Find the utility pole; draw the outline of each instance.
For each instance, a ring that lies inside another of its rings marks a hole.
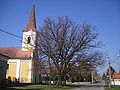
[[[108,65],[109,63],[109,88],[111,88],[111,72],[110,63],[110,59]]]
[[[93,71],[91,72],[92,80],[92,85],[94,82],[93,78],[94,79]]]

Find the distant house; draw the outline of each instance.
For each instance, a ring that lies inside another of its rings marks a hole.
[[[94,76],[95,82],[100,82],[101,80],[101,76],[99,74],[95,74]]]
[[[120,71],[119,73],[115,73],[112,75],[112,79],[111,84],[114,85],[120,85]]]
[[[9,58],[9,57],[2,54],[0,54],[0,83],[3,83],[6,78],[6,74],[8,67],[7,61]]]

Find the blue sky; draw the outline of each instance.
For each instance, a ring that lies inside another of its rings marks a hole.
[[[99,36],[99,40],[104,41],[102,42],[106,45],[99,50],[106,52],[109,56],[112,62],[117,56],[118,50],[120,50],[120,5],[120,0],[0,0],[0,29],[14,34],[20,36],[22,36],[22,31],[26,26],[28,21],[32,6],[33,2],[35,3],[36,7],[36,18],[37,26],[38,30],[39,28],[43,23],[43,21],[46,17],[50,17],[54,18],[60,16],[68,16],[72,18],[76,23],[84,23],[91,24],[96,26],[96,28],[100,34]],[[8,35],[4,33],[0,32],[0,47],[6,47],[17,46],[21,46],[21,42],[18,38]],[[119,59],[114,63],[111,65],[118,71],[120,70],[120,66],[119,65],[120,63],[120,59]]]

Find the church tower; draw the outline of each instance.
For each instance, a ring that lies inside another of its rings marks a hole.
[[[33,5],[32,9],[29,20],[27,26],[23,31],[23,35],[22,46],[22,51],[33,51],[31,50],[35,49],[36,39],[36,25],[35,12],[35,5]]]
[[[28,23],[26,27],[23,31],[23,34],[22,47],[0,47],[0,53],[6,56],[10,57],[10,58],[7,62],[7,63],[9,66],[7,71],[6,78],[10,78],[12,82],[13,81],[15,82],[17,81],[21,83],[39,83],[40,76],[39,69],[38,50],[37,52],[36,45],[36,34],[37,32],[36,27],[35,10],[35,5],[33,5],[32,10],[30,14],[30,17]]]

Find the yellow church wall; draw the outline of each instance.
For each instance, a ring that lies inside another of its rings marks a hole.
[[[25,61],[22,61],[21,64],[21,69],[20,82],[27,82],[28,81],[28,77],[27,79],[28,75],[28,66],[29,62]]]
[[[6,78],[10,77],[8,78],[11,79],[13,82],[16,77],[16,70],[17,62],[8,62],[9,66],[9,69],[7,71]]]
[[[20,83],[31,83],[32,81],[31,73],[32,71],[31,72],[32,68],[32,60],[25,60],[15,59],[11,59],[7,61],[9,62],[7,63],[9,66],[8,70],[7,71],[6,78],[8,79],[9,76],[10,78],[9,79],[13,80],[11,81],[19,80]]]
[[[22,61],[21,64],[21,69],[20,78],[20,82],[25,83],[27,83],[31,81],[29,77],[28,78],[29,72],[29,64],[30,62],[26,60],[27,61]]]

